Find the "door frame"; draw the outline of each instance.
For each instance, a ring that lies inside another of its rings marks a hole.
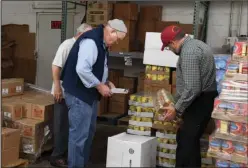
[[[36,44],[35,56],[36,62],[36,71],[35,84],[37,84],[38,78],[38,65],[39,49],[39,28],[40,16],[43,15],[61,15],[61,20],[62,18],[62,12],[36,12],[36,42],[35,40]],[[73,31],[74,29],[74,22],[75,16],[77,13],[78,12],[74,12],[70,11],[71,12],[67,12],[67,16],[68,14],[73,15]]]

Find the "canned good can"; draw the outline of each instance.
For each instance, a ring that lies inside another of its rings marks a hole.
[[[152,75],[150,74],[146,74],[146,79],[151,80],[152,79]]]
[[[247,48],[247,44],[245,43],[243,43],[242,46],[242,56],[246,56],[247,50],[246,52]]]
[[[156,74],[152,74],[152,80],[156,81],[158,79]]]
[[[163,81],[165,79],[165,75],[158,75],[157,80],[159,81]]]
[[[146,70],[149,71],[153,68],[152,67],[151,65],[146,65]]]
[[[246,44],[246,42],[235,42],[234,46],[233,55],[237,55],[241,56],[242,54],[243,43],[244,44]]]
[[[158,67],[156,66],[152,66],[152,71],[157,71]]]
[[[158,71],[164,71],[164,67],[160,66],[158,66]]]

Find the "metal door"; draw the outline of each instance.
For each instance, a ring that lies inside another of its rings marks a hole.
[[[38,13],[37,16],[37,32],[38,36],[37,44],[38,52],[37,57],[38,55],[37,62],[37,70],[36,85],[45,89],[46,89],[50,90],[52,86],[52,76],[51,65],[57,50],[61,42],[60,39],[61,34],[61,29],[55,25],[59,25],[57,21],[61,21],[61,13]],[[67,38],[69,38],[73,37],[74,33],[74,14],[70,13],[68,13],[67,20]]]

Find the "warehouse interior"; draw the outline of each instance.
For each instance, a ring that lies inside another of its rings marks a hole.
[[[160,60],[154,60],[150,63],[147,54],[153,55],[152,49],[146,46],[153,43],[147,40],[154,32],[157,38],[165,27],[171,25],[178,25],[187,33],[209,45],[215,55],[232,56],[235,49],[235,41],[248,42],[248,0],[232,1],[219,1],[215,0],[209,1],[177,1],[165,0],[163,1],[137,1],[125,2],[119,1],[93,2],[97,4],[109,4],[104,9],[99,6],[90,6],[91,1],[1,1],[1,35],[2,39],[1,66],[2,79],[7,80],[2,85],[2,103],[2,126],[16,129],[26,124],[31,128],[35,128],[31,134],[31,138],[21,132],[20,150],[18,146],[18,162],[7,158],[4,166],[12,164],[12,167],[22,166],[35,167],[50,167],[49,159],[53,146],[53,139],[52,126],[47,134],[43,137],[39,147],[32,152],[22,146],[26,138],[32,139],[32,143],[37,143],[35,135],[40,133],[35,131],[38,124],[31,124],[33,119],[45,122],[52,120],[53,116],[49,112],[53,111],[53,97],[50,93],[53,81],[52,77],[51,66],[58,47],[65,40],[74,36],[79,25],[83,23],[94,25],[104,24],[109,20],[115,18],[122,19],[127,26],[129,32],[124,41],[117,44],[111,48],[109,58],[109,77],[118,88],[129,89],[130,94],[140,93],[148,89],[145,82],[147,65],[154,65]],[[130,95],[116,96],[107,99],[102,99],[98,107],[98,121],[96,133],[92,148],[92,154],[89,166],[96,167],[105,167],[108,147],[108,138],[115,135],[126,131],[128,127],[130,118],[128,112],[131,106],[129,102]],[[165,89],[170,90],[171,94],[175,94],[175,73],[176,65],[175,61],[164,65],[159,63],[155,66],[168,67],[169,84]],[[9,109],[15,112],[15,108],[28,109],[30,104],[31,119],[25,114],[8,118],[3,111]],[[3,89],[12,86],[16,87],[20,85],[28,90],[17,93],[6,93]],[[40,111],[34,111],[37,116],[33,117],[33,109],[39,107]],[[214,166],[215,161],[205,165]],[[242,164],[248,165],[247,159]],[[160,88],[155,86],[153,92]],[[103,12],[98,15],[93,12]],[[21,102],[26,103],[20,106]]]

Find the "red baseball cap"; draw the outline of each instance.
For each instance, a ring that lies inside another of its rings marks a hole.
[[[175,36],[183,30],[179,27],[174,25],[172,25],[167,27],[162,31],[161,36],[161,40],[163,44],[161,50],[163,51],[166,46],[167,48],[167,46],[170,42],[170,41],[174,40]]]

